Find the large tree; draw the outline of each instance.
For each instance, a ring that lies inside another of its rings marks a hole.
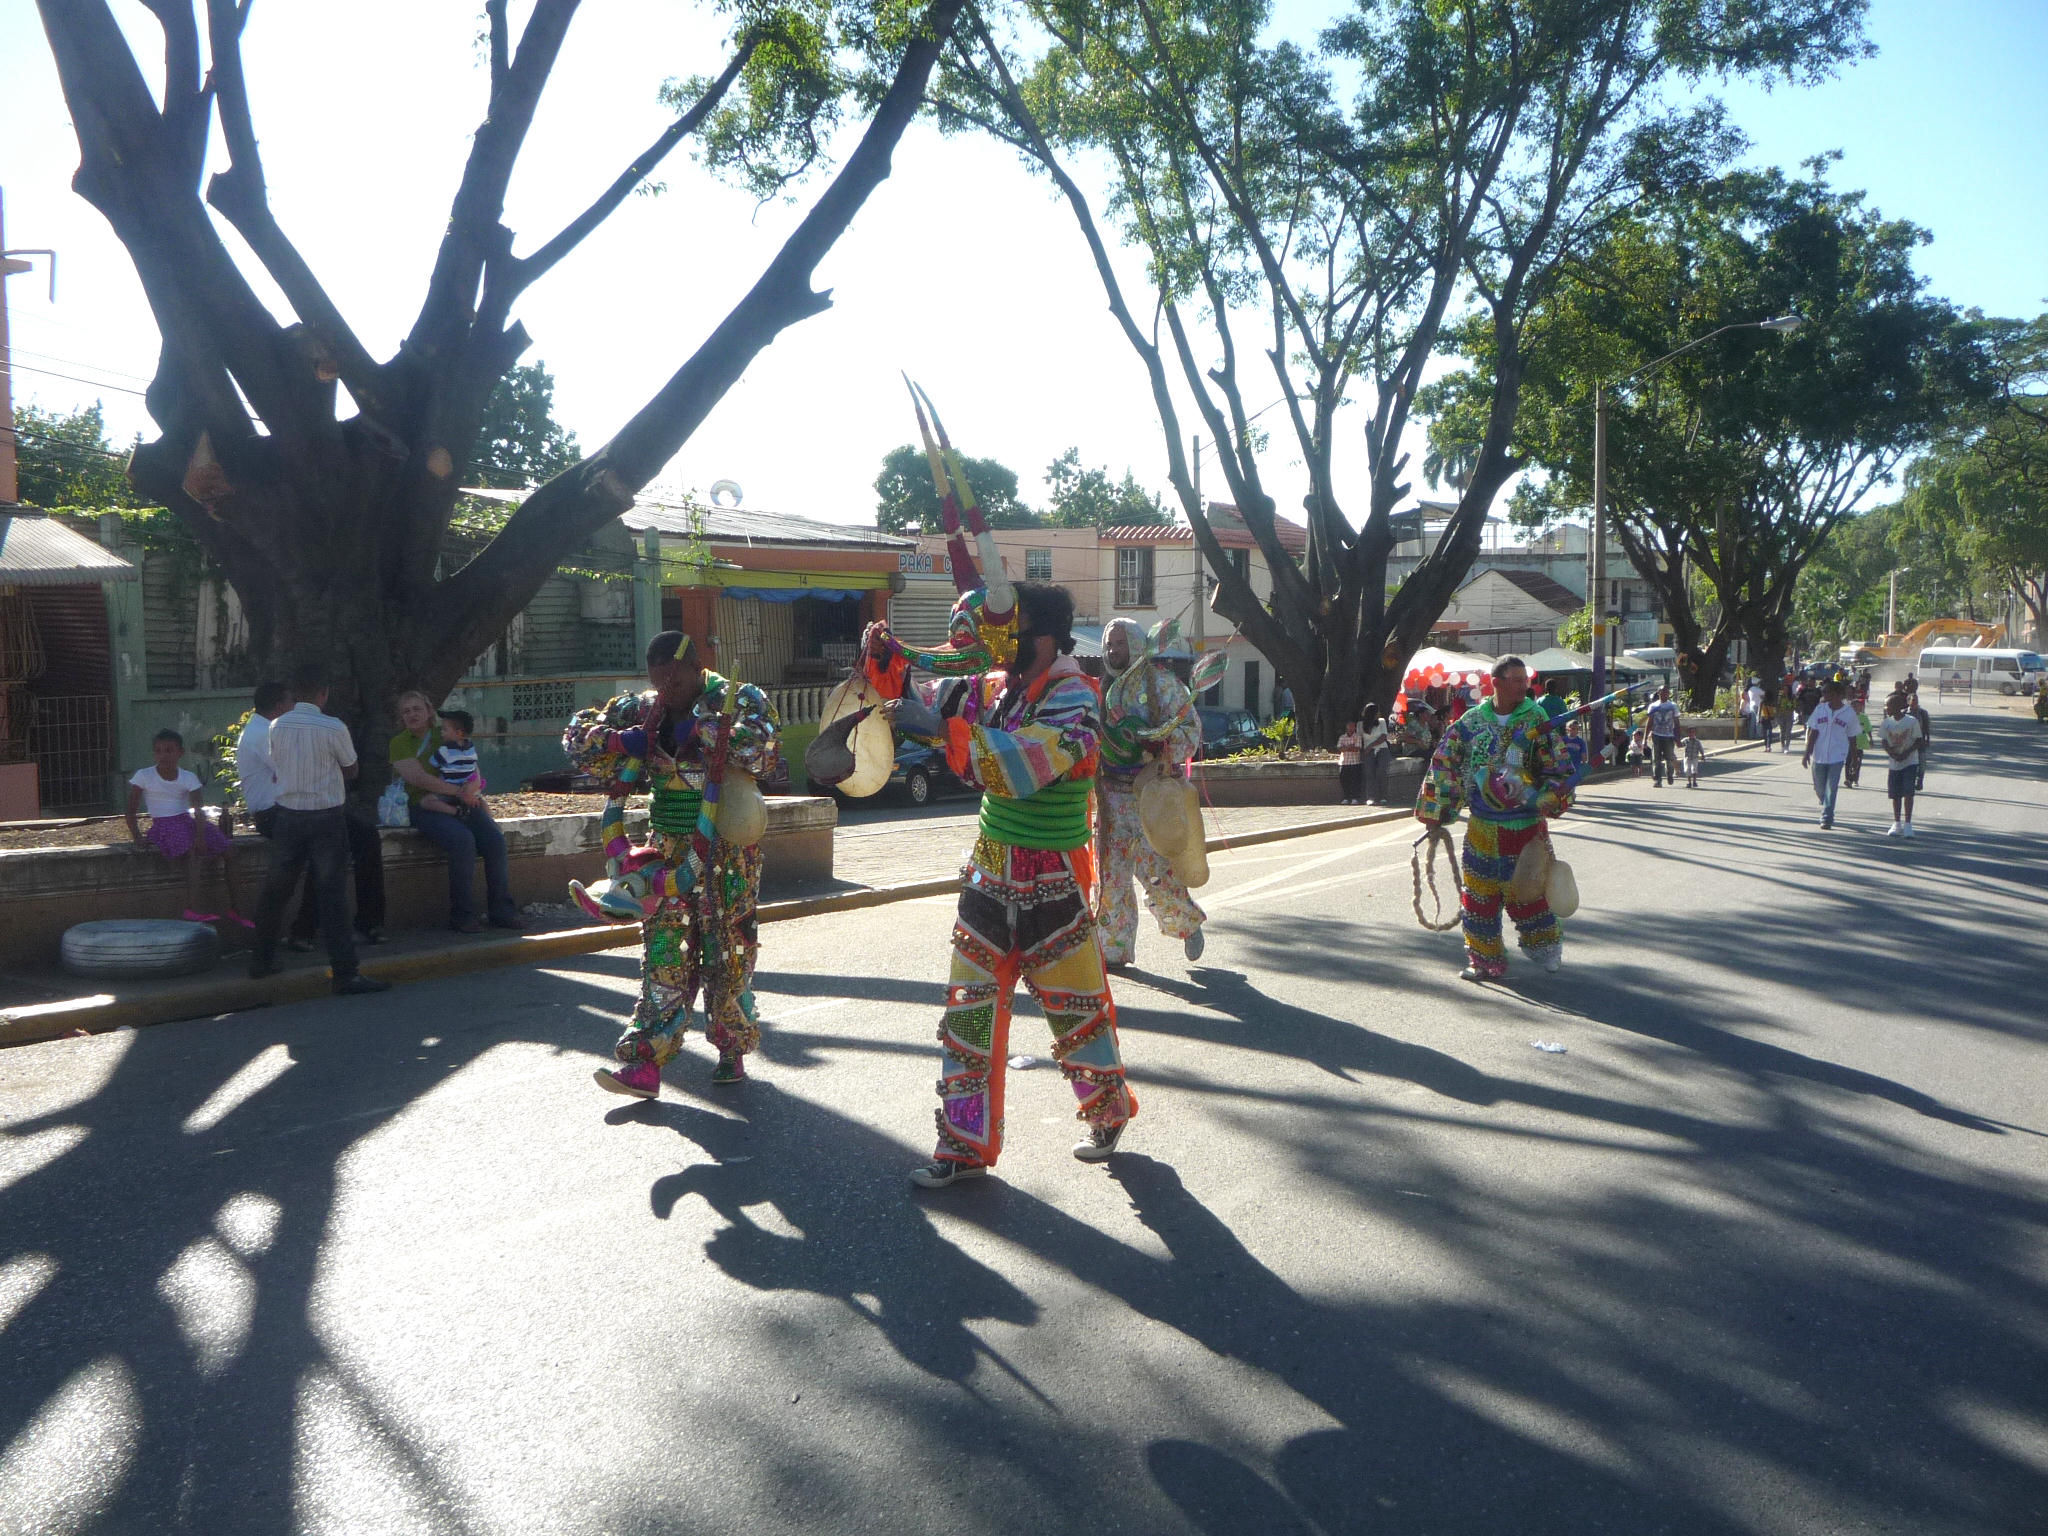
[[[1584,511],[1590,500],[1593,400],[1596,384],[1609,380],[1608,489],[1611,523],[1633,566],[1656,588],[1679,648],[1699,658],[1692,703],[1705,708],[1734,640],[1747,640],[1750,665],[1769,676],[1783,664],[1799,577],[1837,524],[1893,478],[1906,457],[1930,441],[1970,398],[1979,358],[1974,326],[1949,306],[1927,296],[1911,260],[1926,233],[1865,207],[1861,194],[1832,188],[1818,162],[1804,178],[1773,172],[1736,174],[1623,220],[1566,269],[1538,309],[1523,355],[1528,365],[1514,446],[1544,472],[1517,494],[1516,517],[1537,523]],[[1439,433],[1491,404],[1484,371],[1446,378]],[[1792,337],[1735,328],[1638,379],[1627,376],[1719,328],[1792,313],[1805,322]],[[1709,612],[1695,600],[1695,575],[1713,596]],[[1468,343],[1483,357],[1488,338],[1476,329]]]
[[[1470,569],[1495,495],[1520,466],[1511,446],[1529,317],[1564,264],[1646,192],[1670,192],[1715,170],[1733,143],[1715,106],[1672,107],[1661,87],[1721,72],[1807,79],[1859,54],[1863,0],[1391,0],[1364,0],[1315,43],[1275,37],[1266,0],[1023,0],[1014,37],[981,23],[955,36],[937,94],[942,122],[995,134],[1051,178],[1077,219],[1119,327],[1142,364],[1162,427],[1173,490],[1218,583],[1216,609],[1267,655],[1293,691],[1305,737],[1329,743],[1366,698],[1389,699],[1405,662]],[[1396,537],[1391,517],[1410,491],[1408,438],[1421,385],[1449,318],[1469,308],[1489,331],[1491,400],[1462,459],[1459,502],[1432,550],[1390,598],[1385,571]],[[1222,550],[1195,487],[1181,414],[1190,400],[1228,490],[1274,573],[1271,600],[1263,600]],[[1281,545],[1267,476],[1277,459],[1306,467],[1308,548],[1300,564]],[[1347,420],[1363,441],[1362,481],[1339,485],[1335,450]],[[1109,246],[1119,235],[1145,256],[1145,292],[1129,292]],[[1079,179],[1100,164],[1111,176],[1106,230]],[[1253,422],[1269,389],[1287,409],[1270,445]]]
[[[1980,410],[1959,417],[1956,428],[1910,470],[1903,506],[1905,525],[1923,538],[1951,544],[1998,589],[2017,593],[2027,611],[2035,644],[2048,644],[2048,314],[2030,321],[1986,320],[1994,390]]]
[[[543,483],[578,462],[583,455],[574,433],[563,428],[553,417],[554,381],[542,362],[512,368],[495,386],[480,422],[471,483],[494,488],[523,488]]]
[[[923,450],[907,443],[888,452],[874,485],[877,495],[877,524],[883,531],[901,534],[938,533],[942,530],[941,507],[929,462]],[[1037,526],[1041,519],[1020,499],[1017,473],[995,460],[963,455],[962,468],[990,528],[1016,528]]]
[[[483,3],[484,104],[413,326],[391,357],[371,354],[271,212],[241,55],[252,0],[144,0],[163,31],[163,72],[154,90],[105,0],[40,0],[40,11],[82,151],[74,188],[106,216],[134,264],[163,339],[147,405],[161,432],[132,461],[137,489],[175,510],[241,595],[257,660],[268,669],[318,660],[336,675],[339,708],[382,741],[377,725],[402,686],[444,692],[500,633],[561,561],[627,506],[780,331],[829,307],[812,273],[887,172],[963,0],[901,5],[862,0],[800,6],[752,0],[720,8],[733,22],[723,58],[675,92],[675,120],[556,231],[528,249],[502,220],[507,188],[579,3],[534,0],[515,29],[508,0]],[[467,565],[437,577],[444,532],[475,463],[489,400],[530,342],[514,313],[521,296],[604,222],[680,142],[694,138],[705,161],[771,191],[816,164],[825,138],[846,114],[865,114],[866,127],[758,279],[653,397],[592,454],[548,479]],[[217,219],[233,227],[292,311],[274,315],[231,252]],[[324,112],[375,83],[323,80],[315,99]],[[215,122],[226,147],[227,168],[205,176]]]

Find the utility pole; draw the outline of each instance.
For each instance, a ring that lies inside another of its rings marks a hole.
[[[1886,640],[1897,634],[1897,621],[1896,617],[1898,568],[1893,567],[1888,574],[1888,591],[1886,625]]]
[[[1588,599],[1592,623],[1590,629],[1592,656],[1590,698],[1597,699],[1604,695],[1606,674],[1605,661],[1606,638],[1605,607],[1606,561],[1606,466],[1607,402],[1604,385],[1596,383],[1594,432],[1593,501]],[[1599,755],[1605,743],[1607,707],[1603,704],[1594,710],[1589,723],[1592,752]]]
[[[4,209],[0,209],[0,505],[12,505],[19,502],[18,470],[11,389],[12,368],[8,321],[6,277],[32,271],[32,263],[17,258],[33,255],[44,255],[50,259],[50,294],[54,301],[55,252],[45,249],[7,250],[5,246]]]

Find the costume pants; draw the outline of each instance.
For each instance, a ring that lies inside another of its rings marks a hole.
[[[1540,819],[1525,827],[1511,827],[1473,817],[1468,821],[1462,863],[1465,890],[1462,901],[1462,925],[1468,955],[1475,961],[1499,966],[1505,958],[1501,915],[1507,886],[1522,848],[1546,834]],[[1531,904],[1508,904],[1506,910],[1517,926],[1521,948],[1533,956],[1562,942],[1561,925],[1541,896]]]
[[[1053,1036],[1052,1053],[1079,1101],[1077,1118],[1094,1126],[1115,1127],[1135,1116],[1138,1107],[1126,1081],[1115,1026],[1114,1009],[1084,889],[1088,849],[1068,853],[1012,848],[985,838],[978,843],[956,914],[947,1004],[939,1034],[944,1053],[937,1120],[939,1160],[994,1165],[1001,1151],[1006,1060],[1013,993],[1021,979],[1044,1010]]]
[[[628,1065],[647,1061],[661,1067],[676,1054],[701,991],[706,1039],[725,1057],[744,1056],[759,1044],[758,1010],[750,987],[758,954],[757,905],[763,857],[759,846],[741,847],[715,840],[709,866],[691,891],[663,902],[645,923],[641,994],[630,1025],[615,1046],[615,1058]],[[663,841],[663,859],[679,864],[685,856],[687,839],[669,838]]]
[[[1124,963],[1133,958],[1138,921],[1133,875],[1145,888],[1147,903],[1165,936],[1184,940],[1200,928],[1206,917],[1170,864],[1143,836],[1135,790],[1111,786],[1107,775],[1097,780],[1098,831],[1096,844],[1101,867],[1096,917],[1105,962]]]

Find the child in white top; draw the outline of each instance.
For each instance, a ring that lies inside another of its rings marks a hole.
[[[1703,748],[1696,729],[1688,729],[1681,744],[1681,749],[1687,787],[1697,788],[1700,767],[1703,759]]]
[[[135,844],[152,846],[170,862],[185,861],[188,904],[182,915],[187,922],[218,922],[219,916],[198,910],[202,861],[218,860],[229,900],[226,918],[249,929],[255,925],[239,914],[232,869],[226,856],[231,845],[227,836],[198,810],[201,785],[196,775],[180,766],[185,747],[181,735],[173,729],[159,730],[152,743],[153,765],[137,771],[131,778],[125,819]],[[140,826],[137,814],[145,808],[152,819],[146,836]]]

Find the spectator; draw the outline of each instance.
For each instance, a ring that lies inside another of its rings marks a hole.
[[[1362,791],[1363,765],[1363,729],[1361,721],[1353,720],[1340,737],[1336,748],[1339,770],[1340,804],[1347,806],[1358,805]]]
[[[1392,735],[1376,704],[1367,704],[1362,711],[1363,788],[1366,803],[1370,805],[1384,805],[1393,762]]]
[[[1745,738],[1758,739],[1763,737],[1762,710],[1764,699],[1763,689],[1757,680],[1752,678],[1742,696],[1741,711],[1744,722]]]
[[[1628,739],[1627,760],[1632,767],[1632,777],[1640,777],[1642,764],[1651,751],[1647,724],[1635,726]]]
[[[1667,775],[1672,788],[1676,786],[1678,775],[1677,759],[1680,724],[1680,710],[1667,687],[1659,689],[1647,713],[1653,759],[1653,787],[1664,787]]]
[[[202,861],[218,860],[229,902],[226,918],[245,927],[254,926],[235,909],[239,906],[232,870],[227,859],[231,841],[199,808],[202,785],[196,775],[181,766],[185,743],[179,732],[167,728],[158,732],[152,743],[153,764],[131,775],[126,811],[127,825],[135,844],[153,846],[169,863],[185,865],[188,904],[181,916],[188,922],[213,923],[220,915],[199,911]],[[138,822],[138,812],[146,807],[151,821],[146,837]]]
[[[456,932],[481,932],[474,899],[474,870],[479,856],[484,864],[487,918],[492,926],[516,930],[523,927],[511,894],[505,842],[475,782],[456,785],[436,776],[428,765],[444,743],[433,703],[423,692],[411,691],[398,700],[400,722],[405,728],[391,739],[389,755],[394,772],[405,785],[410,805],[410,824],[442,851],[448,862],[450,925]],[[433,810],[422,803],[429,795],[460,803],[464,810],[460,815]]]
[[[1865,752],[1873,745],[1873,725],[1861,700],[1851,695],[1850,702],[1857,716],[1858,732],[1851,744],[1849,755],[1843,776],[1844,785],[1851,788],[1859,787],[1860,771]]]
[[[1832,828],[1843,768],[1847,760],[1851,744],[1859,728],[1856,713],[1846,702],[1846,686],[1841,680],[1829,680],[1824,697],[1808,716],[1805,748],[1801,766],[1811,768],[1815,793],[1821,807],[1821,827]]]
[[[1911,838],[1914,834],[1912,814],[1919,773],[1918,761],[1921,730],[1918,719],[1909,712],[1907,694],[1898,691],[1888,699],[1884,718],[1877,730],[1889,762],[1888,789],[1893,811],[1893,820],[1886,836]]]
[[[1931,717],[1920,704],[1917,679],[1909,673],[1905,690],[1907,699],[1907,712],[1915,718],[1920,728],[1915,774],[1915,792],[1924,791],[1926,769],[1931,741]]]
[[[468,711],[442,709],[439,713],[441,742],[428,764],[432,775],[460,789],[472,786],[480,796],[487,787],[480,770],[478,755],[473,742],[474,718]],[[418,802],[425,809],[458,816],[467,815],[468,807],[464,802],[429,793]]]
[[[276,775],[268,753],[268,733],[273,722],[294,705],[293,696],[283,683],[271,681],[259,684],[253,696],[253,712],[238,741],[236,753],[237,772],[255,829],[266,839],[274,839],[276,827]],[[354,932],[359,945],[382,945],[385,904],[381,849],[374,813],[366,814],[353,795],[344,806],[344,824],[355,887]],[[298,952],[312,951],[318,924],[318,906],[310,864],[305,881],[300,886],[295,917],[283,947]]]
[[[1703,748],[1696,729],[1687,729],[1682,745],[1682,752],[1687,788],[1697,789],[1703,756]]]
[[[1293,738],[1293,727],[1295,723],[1295,705],[1291,690],[1283,680],[1276,684],[1274,699],[1274,722],[1286,721],[1290,728],[1278,735],[1278,757],[1285,758]]]
[[[361,975],[349,930],[344,880],[349,848],[344,807],[347,783],[357,776],[357,756],[347,728],[340,720],[323,712],[329,688],[323,667],[303,666],[292,681],[293,707],[270,724],[266,748],[277,781],[272,856],[259,907],[255,950],[250,969],[252,980],[272,975],[284,909],[304,873],[310,870],[311,892],[332,969],[332,989],[336,995],[358,995],[388,991],[390,983]]]
[[[1779,709],[1778,699],[1774,693],[1766,691],[1760,701],[1758,711],[1760,730],[1763,743],[1763,750],[1767,753],[1773,750],[1774,736],[1777,724]],[[1785,737],[1787,751],[1789,751],[1789,731]]]
[[[1571,709],[1568,699],[1568,684],[1564,678],[1555,676],[1546,680],[1543,693],[1538,702],[1550,719],[1554,722],[1569,714]]]

